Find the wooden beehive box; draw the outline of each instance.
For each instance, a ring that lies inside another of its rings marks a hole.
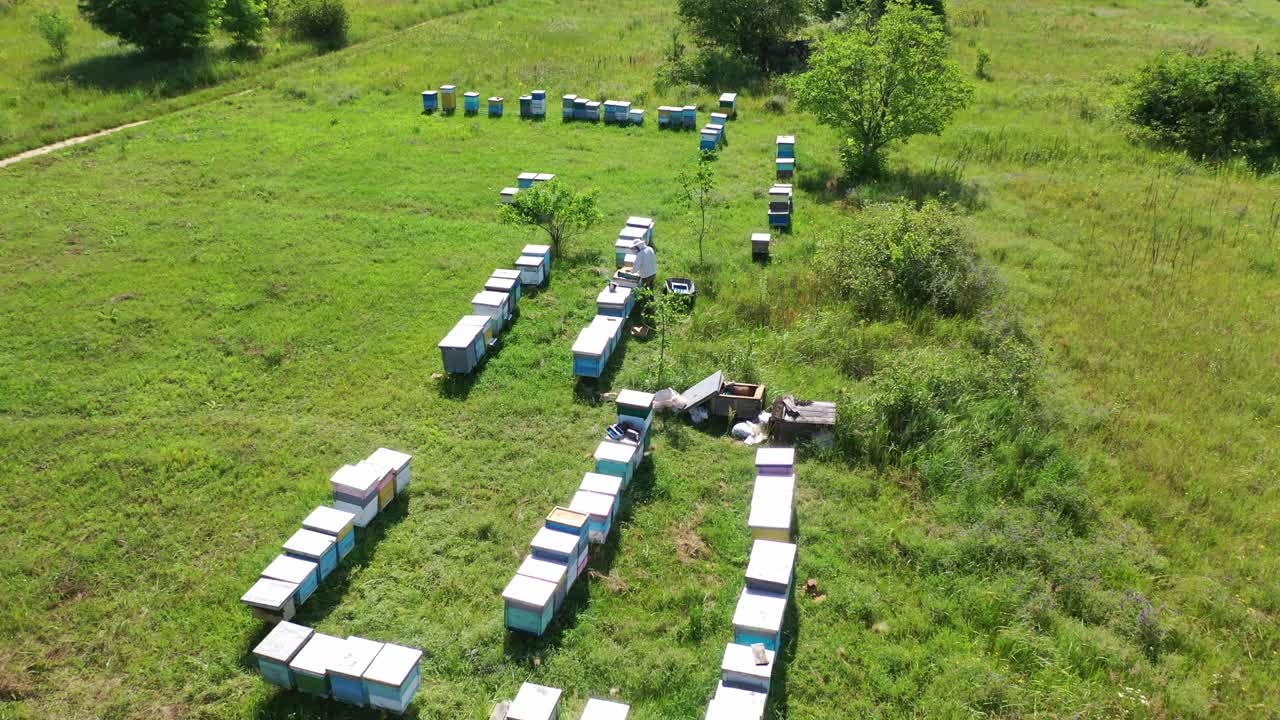
[[[794,544],[765,540],[755,540],[753,545],[746,573],[746,584],[749,589],[771,592],[789,596],[793,587],[797,549]]]
[[[441,85],[440,92],[441,102],[443,110],[447,113],[453,113],[456,109],[456,86],[452,85]]]
[[[441,352],[443,366],[448,373],[469,373],[476,367],[486,350],[487,317],[481,327],[458,324],[437,344]]]
[[[606,287],[597,295],[597,313],[606,316],[624,318],[628,316],[632,307],[632,290],[628,288],[612,288]]]
[[[406,490],[411,482],[411,470],[412,454],[385,448],[379,448],[367,459],[372,462],[380,462],[391,466],[395,474],[395,486],[397,495]]]
[[[723,93],[719,99],[719,106],[722,112],[730,118],[736,118],[737,110],[737,93]]]
[[[424,113],[434,113],[439,107],[439,96],[437,91],[431,90],[427,90],[422,92],[423,109]]]
[[[316,562],[282,554],[274,558],[262,572],[260,577],[288,582],[296,585],[295,600],[296,605],[300,606],[317,590],[319,580],[318,566]]]
[[[530,172],[523,172],[518,174],[517,178],[518,188],[521,189],[527,189],[532,187],[537,174]]]
[[[297,584],[288,582],[261,577],[241,598],[241,602],[250,607],[255,617],[273,623],[291,620],[296,612],[296,604]]]
[[[521,255],[515,262],[516,269],[520,270],[522,285],[538,287],[543,285],[546,275],[545,257],[539,256],[525,256]]]
[[[553,597],[553,614],[563,605],[568,591],[570,570],[568,566],[559,562],[538,558],[527,554],[516,574],[538,579],[547,582],[553,583],[556,587]]]
[[[504,623],[507,628],[539,636],[543,634],[552,621],[556,608],[555,603],[556,587],[554,583],[527,576],[516,574],[503,591],[504,609]]]
[[[337,567],[337,554],[336,539],[331,536],[304,529],[299,529],[282,545],[287,555],[318,563],[318,579],[322,581]]]
[[[760,259],[768,259],[771,255],[771,235],[768,233],[751,233],[751,250],[753,258]]]
[[[319,506],[308,515],[302,522],[302,528],[329,535],[335,538],[339,560],[343,559],[356,545],[356,534],[354,527],[356,517],[355,513],[326,506]]]
[[[795,449],[788,447],[770,447],[766,448],[758,448],[756,452],[755,461],[757,475],[784,476],[791,476],[795,474],[794,468],[795,462]]]
[[[476,294],[472,300],[472,306],[473,314],[491,318],[490,327],[495,335],[500,333],[510,317],[508,305],[509,299],[505,293],[489,291],[486,290]]]
[[[273,684],[292,690],[295,686],[294,674],[288,665],[312,636],[313,630],[304,626],[285,621],[277,624],[252,651],[264,680]]]
[[[363,677],[371,707],[387,710],[399,714],[405,713],[421,685],[421,666],[422,650],[386,643],[366,670]]]
[[[357,466],[370,468],[369,472],[376,474],[379,478],[377,488],[379,510],[384,509],[395,497],[395,470],[390,463],[382,461],[374,461],[370,459],[366,459],[357,464]]]
[[[754,488],[748,525],[754,540],[770,540],[780,542],[791,542],[793,538],[794,500],[794,478],[761,476],[757,478]]]
[[[590,698],[587,703],[579,720],[628,720],[630,713],[630,706],[623,703],[595,698]]]
[[[777,158],[784,158],[795,159],[795,136],[776,136]]]
[[[570,504],[570,509],[588,515],[589,519],[589,539],[593,544],[605,544],[612,525],[616,496],[578,490],[575,494]]]
[[[776,652],[780,651],[782,640],[782,630],[787,604],[787,596],[780,594],[746,588],[741,593],[733,616],[734,642],[743,645],[763,644],[767,649]]]
[[[508,710],[507,720],[559,720],[559,707],[562,691],[558,689],[524,682]]]
[[[568,571],[567,583],[570,587],[576,581],[580,562],[579,539],[575,536],[568,533],[558,532],[544,527],[539,529],[529,544],[534,557],[565,564]]]
[[[508,297],[508,320],[513,315],[518,305],[521,284],[519,279],[504,278],[492,276],[485,282],[484,289],[489,292],[495,292],[503,294]]]
[[[753,423],[765,407],[766,385],[758,384],[734,382],[725,382],[720,391],[712,400],[712,413],[717,416],[726,417],[732,415],[738,418],[750,419]]]
[[[359,707],[367,707],[369,703],[368,690],[363,676],[385,644],[353,636],[345,640],[341,654],[330,665],[328,669],[331,693],[334,699]]]
[[[504,110],[504,98],[500,96],[496,96],[488,98],[488,115],[492,118],[499,118],[503,116]]]
[[[338,661],[345,649],[345,641],[340,638],[315,632],[288,665],[293,673],[297,689],[302,692],[320,697],[330,697],[330,688],[328,670],[329,666]]]
[[[500,192],[501,197],[503,204],[509,205],[514,203],[517,195],[521,188],[509,187],[505,187]]]
[[[768,694],[727,686],[722,680],[718,684],[715,696],[716,700],[723,701],[725,705],[737,709],[740,714],[733,717],[740,717],[745,719],[758,720],[764,716],[768,700]]]
[[[480,107],[480,97],[478,92],[466,92],[464,95],[464,109],[467,115],[475,115],[479,113]]]
[[[590,529],[590,518],[586,513],[572,510],[569,508],[557,506],[548,515],[544,521],[544,527],[553,531],[565,533],[577,538],[579,544],[577,550],[579,558],[577,571],[581,572],[586,563]]]
[[[612,337],[590,326],[581,330],[572,348],[575,376],[598,378],[603,374],[611,353]]]
[[[356,527],[366,527],[376,516],[378,509],[377,484],[379,479],[371,468],[352,465],[344,465],[330,479],[335,507],[352,513],[356,515],[355,523]]]
[[[765,650],[766,664],[757,665],[752,648],[734,643],[728,643],[722,659],[722,682],[729,687],[754,691],[767,695],[770,691],[775,655],[772,651]]]
[[[601,442],[594,454],[596,466],[596,472],[604,474],[614,475],[622,478],[622,486],[624,490],[628,487],[636,468],[639,464],[639,459],[642,449],[634,445],[605,440]]]
[[[613,515],[616,518],[620,508],[622,489],[622,480],[619,476],[588,472],[584,476],[579,488],[580,491],[592,492],[613,497],[614,506]]]

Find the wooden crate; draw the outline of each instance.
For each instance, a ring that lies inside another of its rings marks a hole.
[[[292,690],[296,685],[290,663],[315,632],[311,628],[285,621],[276,625],[253,650],[260,672],[265,680],[273,684]]]
[[[421,685],[421,666],[422,650],[386,643],[366,670],[363,677],[369,699],[370,707],[387,710],[399,714],[405,713]]]
[[[319,697],[329,697],[331,693],[328,672],[329,665],[337,662],[345,650],[345,641],[340,638],[315,632],[289,664],[294,676],[296,687],[299,691]]]
[[[727,417],[731,414],[737,418],[755,420],[764,409],[766,393],[766,386],[762,384],[727,382],[721,388],[720,393],[711,399],[712,413],[717,416]]]
[[[364,674],[383,648],[385,644],[353,636],[345,640],[342,653],[328,668],[331,692],[334,699],[359,707],[369,707],[369,696]]]

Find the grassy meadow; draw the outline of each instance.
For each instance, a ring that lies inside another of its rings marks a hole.
[[[425,678],[412,717],[480,718],[527,679],[566,688],[566,717],[614,688],[639,720],[698,718],[713,691],[747,557],[752,454],[724,431],[666,419],[611,539],[549,635],[535,642],[504,631],[499,596],[545,512],[575,490],[612,409],[597,393],[625,387],[684,387],[712,372],[842,406],[839,450],[806,449],[799,470],[799,580],[817,580],[824,600],[795,595],[771,718],[1277,718],[1279,665],[1280,347],[1276,180],[1131,145],[1106,110],[1119,78],[1158,47],[1273,45],[1280,36],[1280,6],[1273,2],[1050,2],[950,4],[955,57],[970,69],[978,47],[990,50],[992,79],[947,133],[897,148],[884,181],[851,189],[838,182],[834,135],[802,114],[765,111],[773,86],[749,93],[716,166],[724,205],[713,213],[705,268],[697,265],[696,231],[673,178],[696,158],[697,134],[570,124],[502,119],[420,116],[420,89],[448,83],[513,98],[534,87],[658,104],[714,101],[716,88],[654,89],[654,70],[676,18],[663,0],[507,0],[259,75],[259,91],[191,107],[124,134],[0,170],[0,537],[0,718],[361,718],[375,715],[278,691],[258,678],[248,651],[267,630],[237,600],[309,510],[328,499],[328,475],[382,444],[414,452],[414,484],[299,615],[318,630],[422,647]],[[820,242],[870,203],[902,197],[955,201],[1006,289],[979,318],[868,321],[826,298],[812,261]],[[533,235],[497,223],[497,193],[523,171],[553,172],[572,186],[599,188],[605,222],[568,247],[546,290],[526,297],[500,351],[470,380],[441,379],[437,344],[494,267],[508,266]],[[598,388],[573,381],[570,348],[611,265],[613,235],[629,215],[655,216],[661,274],[695,276],[703,289],[694,314],[676,327],[660,374],[657,341],[626,340]],[[797,134],[800,159],[795,232],[779,240],[770,266],[751,264],[746,239],[764,225],[775,135]],[[99,89],[99,119],[128,107],[130,89]],[[899,433],[891,419],[905,415],[918,434]]]

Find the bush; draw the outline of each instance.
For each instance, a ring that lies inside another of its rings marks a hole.
[[[817,268],[827,290],[853,304],[858,311],[868,317],[891,317],[898,311],[913,314],[928,310],[943,316],[972,315],[988,301],[993,293],[992,274],[979,257],[957,214],[935,201],[928,201],[917,210],[907,202],[871,207],[837,234],[819,242],[817,253]]]
[[[329,49],[341,48],[347,44],[349,27],[349,15],[343,0],[299,0],[289,10],[289,24],[296,35]]]
[[[764,109],[768,112],[776,114],[782,114],[786,112],[787,100],[787,95],[776,94],[768,97],[764,103]]]
[[[37,31],[50,47],[57,61],[63,61],[67,56],[70,37],[73,29],[70,19],[54,8],[46,8],[38,11],[34,19],[34,24]]]
[[[1259,169],[1271,169],[1280,153],[1280,62],[1259,52],[1248,58],[1233,52],[1225,51],[1200,57],[1183,52],[1164,52],[1141,68],[1120,99],[1119,108],[1124,118],[1135,126],[1133,133],[1136,139],[1158,143],[1184,150],[1196,159],[1221,161],[1242,157]]]
[[[236,45],[243,47],[261,43],[269,26],[267,3],[263,0],[226,0],[222,16],[222,28],[232,36]]]
[[[217,0],[80,0],[79,9],[93,26],[128,43],[155,54],[172,55],[190,51],[206,43],[218,18],[222,3]]]

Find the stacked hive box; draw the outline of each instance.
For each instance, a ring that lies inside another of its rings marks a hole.
[[[519,97],[519,110],[521,119],[533,119],[533,114],[532,107],[533,99],[531,95],[523,95]]]
[[[777,136],[777,156],[775,161],[777,180],[781,182],[791,182],[796,168],[795,145],[795,136]]]
[[[562,691],[558,689],[525,682],[521,687],[516,697],[511,703],[506,713],[506,720],[559,720],[559,707]]]
[[[725,114],[730,119],[736,119],[737,107],[736,109],[737,93],[723,93],[719,99],[719,105],[721,113]]]
[[[420,650],[393,644],[373,641],[353,636],[345,639],[313,632],[309,628],[282,622],[253,650],[261,671],[268,681],[312,695],[335,699],[355,706],[378,708],[397,713],[405,713],[421,685]]]
[[[769,192],[769,198],[768,221],[771,228],[778,228],[784,230],[790,230],[792,223],[793,201],[793,187],[789,184],[783,184],[779,183],[772,186]]]
[[[621,494],[629,484],[648,446],[653,418],[653,394],[623,390],[617,398],[617,422],[609,428],[608,435],[619,434],[619,440],[604,440],[596,450],[594,472],[586,473],[569,507],[554,507],[530,544],[530,553],[503,591],[504,623],[509,629],[541,636],[563,605],[574,582],[584,574],[589,558],[589,546],[606,542],[621,506]]]
[[[574,372],[576,376],[598,378],[602,375],[613,353],[622,337],[624,318],[597,315],[588,326],[581,331],[576,339],[572,349],[574,361]]]
[[[573,94],[567,94],[562,97],[562,120],[567,122],[575,119],[575,104],[578,98]]]
[[[724,125],[720,124],[708,123],[702,130],[700,136],[700,150],[704,152],[716,152],[725,142],[725,130]]]

